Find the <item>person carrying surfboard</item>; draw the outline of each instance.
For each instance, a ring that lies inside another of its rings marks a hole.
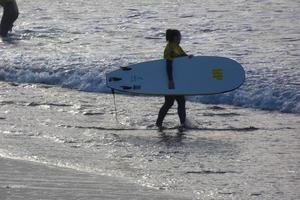
[[[164,58],[166,61],[166,67],[168,79],[168,88],[171,89],[175,89],[176,84],[175,83],[173,79],[173,60],[178,57],[188,56],[180,47],[181,35],[180,31],[172,29],[168,29],[167,31],[166,29],[166,38],[167,44],[164,51]],[[177,101],[178,107],[178,113],[180,120],[181,126],[180,124],[179,130],[182,131],[185,127],[186,113],[185,102],[186,104],[185,96],[181,95],[169,95],[165,96],[165,101],[163,105],[160,109],[156,123],[156,125],[159,129],[162,132],[163,128],[162,124],[165,117],[168,112],[168,111],[173,105],[175,100]],[[192,57],[192,55],[191,55],[188,57]]]
[[[1,21],[0,28],[0,36],[3,37],[7,37],[8,33],[8,32],[12,30],[13,24],[18,17],[19,13],[17,4],[15,0],[0,0],[0,4],[3,8],[4,9],[3,14]]]

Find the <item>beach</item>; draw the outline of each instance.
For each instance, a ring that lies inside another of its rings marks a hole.
[[[300,117],[300,72],[299,68],[300,46],[299,32],[300,28],[300,2],[292,0],[267,0],[255,1],[233,0],[197,1],[193,0],[179,1],[168,0],[156,1],[124,0],[120,1],[76,0],[53,1],[47,0],[17,0],[20,14],[8,38],[0,39],[0,200],[5,199],[188,199],[211,200],[234,199],[293,200],[300,199],[300,162]],[[186,53],[196,56],[218,56],[233,59],[242,65],[246,73],[245,83],[236,90],[223,94],[186,97],[187,119],[186,124],[188,128],[183,134],[178,131],[179,122],[176,103],[169,112],[163,124],[166,128],[159,133],[155,124],[160,107],[164,101],[163,97],[117,93],[114,99],[110,89],[106,87],[106,74],[114,70],[141,62],[162,59],[166,42],[166,29],[179,29],[182,36],[180,45]]]
[[[165,120],[169,128],[160,134],[153,125],[162,99],[157,97],[135,97],[119,94],[116,97],[118,123],[115,117],[112,95],[83,92],[43,85],[2,83],[1,88],[0,139],[1,173],[1,190],[6,193],[8,199],[25,192],[29,199],[35,199],[36,189],[45,188],[45,199],[50,199],[52,190],[57,191],[57,195],[66,195],[64,199],[89,195],[93,198],[114,199],[131,199],[135,194],[137,199],[151,199],[155,193],[155,199],[253,199],[296,199],[300,196],[297,188],[299,184],[299,115],[287,114],[228,106],[213,106],[190,102],[187,104],[189,121],[191,128],[183,135],[178,133],[176,128],[178,121],[175,108]],[[137,193],[125,192],[129,190]]]
[[[66,200],[81,199],[164,199],[185,199],[185,196],[179,197],[159,191],[143,187],[115,178],[105,176],[101,176],[64,168],[60,168],[52,166],[48,166],[34,162],[0,158],[0,200],[43,199],[62,199]]]

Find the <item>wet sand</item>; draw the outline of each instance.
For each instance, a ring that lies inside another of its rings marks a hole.
[[[15,160],[11,159],[5,159],[0,157],[0,200],[17,200],[22,199],[26,200],[37,199],[49,200],[58,199],[70,200],[79,199],[85,200],[102,199],[184,199],[184,197],[177,197],[165,194],[163,192],[143,187],[115,178],[106,176],[102,176],[81,172],[74,170],[49,166],[28,161]]]

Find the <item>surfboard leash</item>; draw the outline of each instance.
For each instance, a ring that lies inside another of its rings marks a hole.
[[[112,87],[111,91],[113,96],[114,107],[114,111],[115,119],[117,123],[120,123],[118,119],[118,114],[117,110],[116,99],[115,91]]]

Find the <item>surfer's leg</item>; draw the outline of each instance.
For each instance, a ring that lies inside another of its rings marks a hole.
[[[172,106],[173,105],[175,100],[174,96],[165,96],[165,102],[163,106],[161,108],[159,112],[158,119],[157,117],[156,125],[159,127],[161,127],[164,119],[168,111]]]
[[[0,34],[2,37],[6,37],[9,31],[11,31],[13,24],[18,17],[19,14],[18,7],[15,1],[11,1],[13,2],[6,3],[4,6],[4,9],[0,27]]]
[[[180,120],[181,125],[184,125],[185,124],[186,116],[186,109],[185,107],[186,101],[184,96],[176,96],[176,100],[178,104],[178,113]]]

